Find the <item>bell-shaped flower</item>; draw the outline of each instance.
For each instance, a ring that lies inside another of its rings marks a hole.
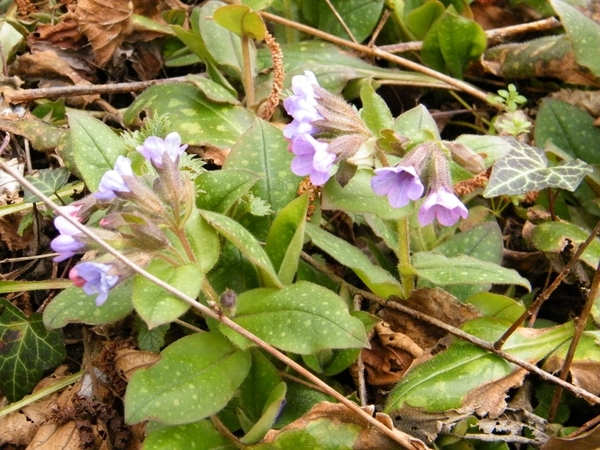
[[[284,107],[288,114],[292,116],[294,120],[284,128],[283,135],[289,139],[294,139],[296,136],[304,134],[312,134],[318,130],[311,124],[311,122],[324,119],[317,109],[318,104],[317,100],[318,96],[315,91],[315,86],[318,86],[318,82],[314,74],[306,70],[304,75],[293,76],[291,85],[294,94],[285,99],[283,102]]]
[[[296,155],[293,159],[291,165],[292,172],[299,176],[310,176],[311,183],[316,186],[324,185],[330,177],[330,171],[336,159],[336,155],[328,151],[329,144],[316,140],[311,136],[307,134],[298,136],[293,140],[291,146],[292,152]]]
[[[77,236],[82,232],[62,216],[57,216],[54,220],[54,226],[60,233],[60,235],[53,239],[50,244],[51,248],[60,254],[53,259],[56,262],[60,262],[73,256],[79,251],[84,248],[85,244],[77,239]],[[69,205],[59,208],[60,210],[70,216],[78,219],[77,214],[80,208],[79,206]]]
[[[164,140],[155,136],[148,137],[142,145],[135,148],[141,154],[156,167],[162,167],[164,154],[167,154],[172,162],[177,162],[179,158],[187,148],[187,144],[181,146],[181,136],[176,132],[172,132],[166,136]]]
[[[394,167],[386,167],[375,170],[375,175],[371,180],[372,189],[379,195],[387,195],[390,205],[395,208],[399,208],[408,204],[410,200],[417,200],[423,195],[424,187],[414,166],[398,166]]]
[[[77,287],[82,287],[85,293],[89,295],[98,294],[95,301],[96,306],[101,306],[106,300],[110,290],[116,285],[119,280],[119,276],[109,273],[113,265],[94,262],[82,262],[74,267],[69,273],[69,277]]]
[[[127,193],[131,191],[123,177],[126,176],[133,176],[132,166],[131,168],[132,161],[128,158],[120,155],[117,159],[113,170],[110,170],[104,173],[99,184],[98,191],[94,195],[97,199],[106,200],[117,198],[117,193]]]
[[[441,225],[450,226],[456,223],[461,216],[464,219],[468,217],[468,211],[464,204],[448,189],[443,186],[439,186],[436,190],[432,190],[428,195],[422,205],[419,211],[418,216],[419,223],[424,226],[430,224],[436,219]]]

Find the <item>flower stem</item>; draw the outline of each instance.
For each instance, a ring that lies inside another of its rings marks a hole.
[[[245,35],[242,38],[242,46],[243,67],[244,75],[243,80],[244,88],[246,99],[246,107],[250,109],[254,107],[255,100],[254,89],[254,85],[252,73],[252,63],[250,57],[250,47],[251,43],[250,38]]]
[[[410,256],[410,244],[409,225],[408,218],[406,217],[398,220],[398,242],[399,258],[398,269],[402,285],[405,298],[409,298],[411,293],[415,288],[414,271],[411,265]]]

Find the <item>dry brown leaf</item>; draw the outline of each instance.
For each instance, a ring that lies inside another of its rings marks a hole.
[[[50,44],[64,50],[67,49],[78,49],[87,44],[87,40],[79,29],[78,23],[70,12],[61,16],[60,21],[54,24],[41,24],[36,28],[35,32],[27,36],[27,41],[28,45],[32,50],[38,47],[43,43]]]
[[[78,22],[80,31],[86,36],[92,47],[94,52],[96,63],[102,68],[111,58],[116,49],[120,46],[124,39],[132,30],[132,22],[133,4],[131,1],[113,0],[79,0],[74,11],[74,16]]]
[[[414,341],[404,334],[391,330],[389,324],[381,322],[375,326],[373,338],[370,340],[371,348],[362,350],[362,359],[366,369],[368,384],[379,386],[392,385],[398,382],[404,375],[412,363],[414,359],[422,355],[423,351]]]
[[[370,450],[374,449],[383,450],[398,450],[398,443],[392,440],[373,427],[364,419],[351,411],[345,405],[326,402],[320,402],[314,406],[303,416],[280,430],[270,430],[261,443],[272,443],[281,434],[291,430],[304,429],[312,422],[325,421],[334,427],[344,424],[351,424],[360,426],[361,430],[357,438],[352,446],[353,450]],[[375,417],[379,421],[391,429],[393,424],[390,418],[385,414],[381,413],[377,413]],[[416,449],[426,450],[427,448],[423,442],[414,438],[406,438],[410,440],[410,444]],[[374,406],[368,406],[361,408],[372,416],[374,412]],[[406,439],[404,436],[398,433],[399,438]]]
[[[129,381],[131,377],[137,370],[151,366],[154,364],[160,359],[160,355],[156,353],[148,351],[143,351],[126,348],[115,351],[114,366],[120,376],[127,381]]]
[[[598,450],[600,447],[600,425],[592,429],[573,438],[561,438],[554,436],[550,437],[546,444],[540,450]]]
[[[596,394],[600,393],[600,361],[584,360],[575,360],[571,363],[570,370],[571,380],[574,385],[578,387],[586,390],[591,393]],[[554,353],[544,365],[544,369],[552,373],[558,372],[564,364],[564,359],[557,357]]]
[[[461,303],[453,296],[440,288],[424,288],[414,291],[409,299],[402,300],[402,304],[423,313],[440,320],[449,325],[459,327],[465,322],[480,316],[474,307]],[[441,338],[445,336],[446,332],[427,323],[418,320],[411,316],[386,307],[380,314],[381,318],[390,324],[391,329],[407,336],[424,350],[435,346]]]

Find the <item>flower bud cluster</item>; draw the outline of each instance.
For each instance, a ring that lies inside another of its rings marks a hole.
[[[99,227],[90,228],[97,235],[142,266],[147,264],[155,254],[175,260],[182,259],[170,243],[169,236],[182,229],[194,206],[194,189],[190,179],[179,170],[179,160],[188,145],[182,145],[178,133],[171,133],[164,140],[153,136],[135,149],[146,159],[147,173],[137,176],[132,169],[132,160],[124,156],[118,157],[112,170],[108,170],[101,178],[97,192],[81,200],[60,208],[61,212],[81,222],[87,220],[94,209],[105,209],[105,215],[99,222]],[[52,249],[60,254],[54,258],[54,262],[61,262],[77,254],[85,253],[81,261],[69,272],[69,278],[89,295],[96,295],[96,305],[101,306],[107,299],[110,289],[133,274],[129,268],[109,254],[103,252],[99,246],[60,214],[53,222],[60,234],[50,243]]]
[[[295,156],[291,165],[292,172],[299,176],[309,176],[313,185],[319,186],[325,184],[333,173],[335,164],[342,160],[349,160],[371,136],[370,132],[358,115],[357,111],[342,99],[321,88],[312,72],[306,71],[304,75],[297,75],[292,78],[292,95],[285,99],[283,103],[286,110],[294,120],[283,129],[284,136],[290,140],[290,150]]]

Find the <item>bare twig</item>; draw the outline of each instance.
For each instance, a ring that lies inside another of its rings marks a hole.
[[[531,32],[553,29],[561,26],[560,22],[553,17],[533,22],[484,31],[489,44],[490,43],[497,43],[513,36]],[[399,53],[411,51],[419,51],[422,47],[422,41],[415,41],[403,43],[380,46],[378,48],[383,51],[391,53]]]
[[[569,262],[565,266],[550,286],[540,294],[537,298],[528,308],[513,324],[494,344],[494,348],[500,349],[513,332],[527,319],[535,313],[539,308],[550,296],[558,287],[567,276],[574,265],[578,262],[580,257],[585,250],[600,232],[600,222],[598,222],[596,226],[586,241],[579,245],[577,250]]]
[[[387,299],[377,296],[372,293],[355,287],[347,282],[342,278],[336,275],[325,266],[317,261],[309,255],[303,252],[301,256],[304,260],[336,282],[344,284],[351,294],[359,294],[365,298],[386,307],[400,311],[409,315],[421,321],[431,324],[452,334],[457,337],[480,347],[539,376],[541,378],[562,387],[575,395],[595,404],[600,404],[600,397],[596,396],[585,390],[577,387],[558,378],[539,368],[504,351],[496,349],[493,344],[463,331],[444,322],[421,312],[408,307],[391,299]]]
[[[284,18],[276,15],[261,11],[261,16],[267,20],[300,30],[301,31],[341,46],[350,48],[360,53],[374,57],[383,59],[407,68],[416,72],[422,73],[442,81],[449,85],[469,94],[483,102],[488,103],[488,93],[477,88],[465,82],[461,81],[409,60],[381,50],[377,47],[372,48],[346,40],[322,31]],[[497,108],[498,105],[491,105]]]
[[[350,38],[355,44],[359,44],[358,43],[353,34],[343,19],[332,4],[330,0],[325,0],[325,1],[332,12],[338,21]]]
[[[254,343],[287,365],[318,386],[325,392],[347,407],[389,438],[401,445],[404,449],[417,450],[428,449],[421,441],[397,430],[392,430],[361,409],[358,405],[349,400],[290,358],[264,341],[237,324],[227,317],[219,314],[146,271],[136,264],[75,219],[59,210],[60,205],[55,203],[27,180],[0,159],[0,168],[12,176],[39,198],[49,207],[54,210],[73,226],[135,272],[175,296],[203,314],[217,320]]]

